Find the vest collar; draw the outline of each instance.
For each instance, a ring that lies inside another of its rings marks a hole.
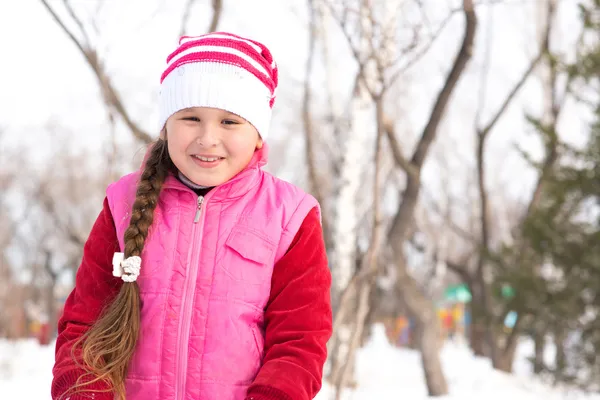
[[[268,147],[265,143],[261,149],[256,151],[247,167],[228,181],[220,185],[213,188],[207,195],[213,201],[221,202],[238,198],[244,195],[258,184],[262,177],[262,172],[261,168],[267,163],[268,157]],[[175,175],[170,174],[166,179],[163,185],[163,190],[170,189],[187,191],[193,193],[193,190],[180,181]]]

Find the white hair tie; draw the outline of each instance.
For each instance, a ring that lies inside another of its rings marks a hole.
[[[135,282],[140,273],[141,263],[141,258],[138,256],[131,256],[124,260],[124,253],[120,252],[116,252],[113,256],[113,276],[117,277],[121,277],[124,282]]]

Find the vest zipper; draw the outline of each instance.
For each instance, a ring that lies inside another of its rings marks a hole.
[[[193,301],[194,288],[196,283],[198,270],[199,256],[195,250],[200,247],[199,241],[201,237],[203,224],[198,224],[202,216],[204,197],[198,195],[197,202],[197,207],[192,227],[191,243],[189,252],[184,285],[183,290],[182,311],[179,324],[178,341],[179,349],[177,352],[177,368],[175,394],[176,400],[182,400],[185,396],[185,392],[189,341],[190,325],[193,311],[191,306]]]
[[[197,223],[199,220],[202,208],[202,205],[204,201],[204,197],[202,196],[198,196],[197,203],[197,208],[194,220],[194,223]]]

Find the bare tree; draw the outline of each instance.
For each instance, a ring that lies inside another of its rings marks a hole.
[[[477,171],[481,211],[480,215],[481,221],[481,254],[478,258],[475,276],[472,282],[473,303],[480,306],[484,310],[489,310],[492,302],[490,293],[487,287],[489,282],[486,282],[485,261],[490,249],[489,209],[487,191],[485,185],[485,169],[484,150],[489,134],[513,100],[536,67],[541,59],[547,44],[550,26],[549,24],[545,41],[546,45],[532,61],[517,83],[509,93],[499,109],[485,126],[481,126],[479,121],[482,110],[478,110],[476,121],[477,142],[476,149]],[[477,317],[482,314],[475,307],[473,314],[473,337],[475,341],[474,349],[476,353],[481,354],[482,350],[478,341],[481,336],[481,329],[489,325]],[[487,328],[487,341],[492,342],[492,330]],[[496,359],[496,349],[492,345],[491,352],[492,359]],[[486,85],[482,85],[483,92]],[[480,100],[480,104],[485,103]]]
[[[527,243],[519,238],[523,223],[538,205],[542,191],[549,174],[558,156],[558,140],[556,134],[558,119],[565,97],[559,95],[561,82],[558,72],[558,67],[550,52],[550,42],[557,1],[551,0],[544,4],[544,22],[540,37],[540,48],[536,57],[532,59],[528,67],[506,97],[499,108],[485,125],[480,123],[481,107],[478,111],[475,124],[476,137],[477,183],[480,205],[479,223],[481,238],[476,244],[476,260],[474,268],[462,261],[448,260],[447,264],[450,269],[457,273],[470,288],[473,296],[472,307],[472,318],[471,345],[476,354],[490,356],[494,367],[507,372],[511,372],[518,339],[522,332],[525,313],[519,313],[516,322],[509,335],[503,336],[497,327],[502,325],[505,318],[510,309],[498,305],[491,295],[490,285],[494,274],[490,264],[490,258],[493,253],[492,238],[500,234],[491,223],[492,209],[486,184],[486,157],[485,145],[489,135],[532,73],[541,65],[545,71],[543,83],[545,95],[543,100],[545,105],[542,123],[546,132],[554,132],[545,143],[545,157],[541,164],[541,172],[536,183],[530,200],[524,212],[514,218],[512,229],[513,241],[519,242],[517,254],[523,259],[527,253]],[[482,99],[485,94],[485,86],[482,84]],[[568,78],[563,84],[569,86]],[[565,88],[561,93],[568,93]],[[531,265],[532,270],[538,266]],[[516,264],[522,264],[517,259]]]
[[[332,260],[332,272],[334,285],[333,292],[334,305],[338,305],[334,325],[334,338],[330,341],[333,355],[330,378],[338,388],[347,381],[347,377],[353,375],[354,361],[351,348],[353,324],[348,319],[356,301],[357,288],[352,279],[357,269],[359,250],[357,244],[359,237],[358,233],[359,217],[357,198],[361,185],[361,178],[365,165],[361,162],[364,149],[373,125],[371,114],[373,103],[367,86],[374,78],[372,68],[368,78],[361,80],[362,66],[358,66],[361,72],[357,73],[351,100],[345,113],[349,126],[343,141],[340,164],[340,173],[336,189],[334,226],[332,234],[334,246]],[[361,4],[359,29],[363,37],[358,46],[361,53],[368,53],[368,38],[372,33],[373,27],[365,6]],[[336,10],[327,10],[331,15]],[[358,59],[359,63],[366,62]]]
[[[56,4],[51,5],[48,0],[39,0],[62,30],[79,51],[96,77],[99,86],[103,101],[107,108],[108,112],[118,115],[131,132],[135,138],[142,142],[147,143],[152,142],[152,135],[143,129],[135,120],[123,99],[121,94],[114,84],[112,78],[108,73],[103,60],[99,56],[98,51],[91,39],[90,31],[94,30],[92,26],[86,27],[81,17],[74,10],[69,0],[62,0],[62,4],[68,17],[59,15]],[[222,6],[222,0],[213,0],[213,17],[209,30],[214,31],[218,25],[221,16]],[[190,10],[195,0],[189,0],[186,5],[183,16],[181,27],[181,32],[185,31],[185,26],[189,18]]]
[[[378,126],[382,126],[384,88],[391,86],[384,80],[393,52],[389,50],[394,47],[397,12],[397,2],[389,1],[379,5],[386,10],[387,21],[380,23],[374,18],[371,1],[362,1],[357,4],[357,19],[347,18],[351,5],[345,5],[341,8],[322,3],[322,12],[329,17],[333,16],[341,25],[358,65],[358,71],[354,80],[352,96],[348,104],[344,118],[340,118],[333,105],[332,112],[340,124],[349,123],[340,144],[343,148],[339,162],[339,179],[335,194],[335,220],[333,228],[333,244],[332,271],[334,278],[333,298],[337,308],[334,323],[334,338],[330,341],[331,367],[329,378],[337,389],[338,397],[341,388],[350,384],[354,369],[354,354],[363,337],[364,327],[372,310],[372,290],[378,267],[378,256],[381,245],[381,217],[378,203],[384,174],[383,155],[379,145],[381,139]],[[365,162],[365,147],[371,136],[375,137],[375,169],[372,173]],[[373,196],[358,195],[367,172],[376,176]],[[361,233],[361,222],[370,218],[373,222],[371,229],[363,233],[370,244],[364,252],[358,244]],[[379,27],[383,29],[377,50],[373,41]],[[351,314],[354,307],[358,307],[358,314]]]
[[[312,95],[310,81],[313,71],[316,40],[317,42],[318,16],[316,7],[313,0],[308,0],[309,18],[309,41],[308,56],[306,62],[302,107],[302,119],[304,127],[305,143],[305,154],[307,165],[310,191],[321,205],[325,206],[325,195],[324,180],[319,170],[317,156],[317,142],[318,138],[316,134],[311,111]],[[330,220],[329,213],[323,213],[322,220],[322,224],[327,247],[331,246]]]
[[[434,396],[447,394],[447,385],[439,359],[438,348],[438,321],[433,305],[419,289],[418,285],[408,272],[404,249],[404,244],[408,240],[421,185],[420,181],[421,171],[429,149],[437,134],[438,128],[453,92],[472,54],[477,20],[472,0],[463,0],[463,10],[466,22],[465,32],[461,47],[456,57],[442,89],[437,98],[428,121],[421,135],[413,154],[409,160],[404,157],[394,133],[392,124],[388,124],[387,134],[397,165],[406,172],[406,186],[389,232],[389,240],[394,252],[397,277],[397,285],[409,312],[416,322],[416,335],[419,339],[419,345],[429,394]]]
[[[105,170],[94,166],[91,154],[73,155],[61,139],[55,136],[53,142],[58,148],[55,155],[50,157],[48,161],[51,165],[41,171],[37,169],[24,167],[19,172],[21,178],[18,185],[12,189],[26,200],[15,219],[19,221],[14,230],[15,245],[19,247],[23,255],[23,265],[21,269],[28,269],[31,273],[27,303],[41,310],[53,333],[57,323],[57,307],[56,294],[57,284],[62,277],[74,279],[75,274],[82,256],[84,245],[92,225],[100,209],[105,188]],[[104,160],[97,158],[95,163],[100,164]],[[57,133],[49,130],[50,135]],[[31,163],[24,162],[25,167]]]
[[[375,104],[377,126],[386,133],[390,142],[394,159],[399,168],[405,171],[407,178],[407,185],[389,233],[394,255],[399,289],[410,313],[418,322],[418,336],[422,337],[420,348],[422,354],[429,392],[433,395],[447,394],[447,387],[439,359],[437,347],[437,321],[433,305],[419,289],[413,278],[408,274],[403,246],[410,237],[420,185],[420,172],[450,97],[471,55],[476,26],[476,18],[472,2],[465,0],[462,10],[466,16],[467,24],[462,46],[444,86],[439,95],[428,123],[415,150],[413,157],[409,160],[404,157],[394,133],[393,121],[384,115],[381,100],[403,70],[398,68],[395,53],[414,54],[413,59],[418,59],[422,54],[415,50],[419,29],[415,26],[413,40],[405,49],[395,52],[396,30],[380,25],[375,15],[393,19],[399,12],[392,7],[395,3],[390,1],[379,5],[378,11],[370,1],[362,1],[353,8],[349,4],[337,10],[332,6],[332,13],[341,25],[359,69],[357,75],[354,94],[357,104]],[[346,285],[340,300],[340,306],[334,320],[334,331],[338,330],[355,303],[357,293],[359,311],[355,317],[364,324],[364,312],[369,309],[364,304],[365,293],[369,293],[372,287],[372,279],[377,273],[377,258],[370,253],[374,247],[379,254],[378,235],[373,231],[370,238],[370,245],[363,263],[354,276],[340,281]],[[349,341],[347,356],[342,359],[344,364],[352,364],[352,353],[355,349],[356,337],[363,328],[356,329],[358,325],[354,325],[353,339]],[[344,371],[337,376],[334,368],[334,380],[340,388],[347,379]],[[355,111],[353,118],[360,114]],[[342,168],[341,173],[349,170]]]
[[[345,362],[335,384],[336,390],[336,400],[340,398],[342,392],[341,389],[347,386],[352,368],[355,353],[360,344],[371,307],[371,295],[379,269],[379,254],[382,246],[383,236],[382,232],[383,218],[381,207],[382,158],[383,158],[382,144],[384,132],[383,123],[383,102],[381,96],[376,99],[377,121],[377,135],[375,149],[375,160],[373,186],[373,203],[371,237],[370,243],[359,272],[367,277],[361,284],[357,291],[358,292],[357,301],[358,305],[352,326],[352,333]]]

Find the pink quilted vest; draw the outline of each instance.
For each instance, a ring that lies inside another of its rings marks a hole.
[[[130,365],[126,384],[127,400],[173,399],[178,400],[244,400],[248,387],[260,369],[264,348],[264,310],[270,294],[271,277],[274,265],[285,253],[308,212],[318,205],[315,199],[298,188],[265,172],[261,168],[266,162],[266,148],[257,152],[247,168],[227,183],[215,188],[203,198],[198,196],[173,176],[168,177],[163,187],[142,256],[141,274],[138,279],[141,293],[141,330],[136,351]],[[107,195],[122,250],[124,232],[128,225],[140,171],[122,178],[107,189]]]

